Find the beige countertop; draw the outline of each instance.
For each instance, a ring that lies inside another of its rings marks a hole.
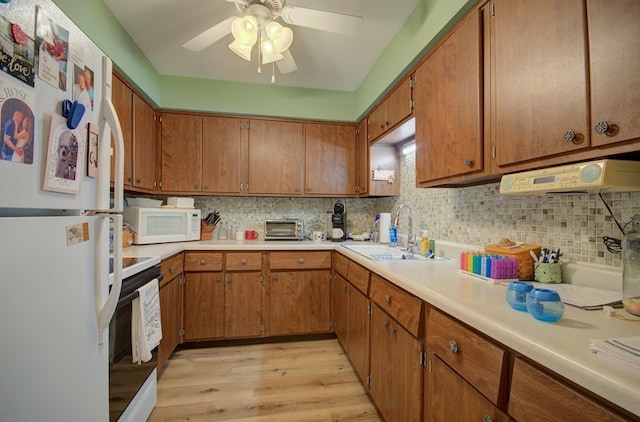
[[[336,250],[427,302],[510,348],[640,417],[640,375],[626,368],[602,359],[588,350],[590,340],[617,337],[640,336],[640,324],[620,320],[607,316],[601,310],[587,311],[566,305],[563,317],[555,323],[548,323],[536,320],[527,313],[514,310],[505,302],[505,285],[493,285],[460,273],[457,260],[433,260],[373,261],[344,247],[342,243],[301,241],[270,241],[250,240],[240,241],[228,240],[222,241],[215,240],[130,247],[123,250],[125,257],[148,256],[158,256],[163,259],[181,251],[200,250]]]

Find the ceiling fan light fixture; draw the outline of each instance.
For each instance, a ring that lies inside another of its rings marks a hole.
[[[289,28],[283,26],[276,22],[271,22],[267,27],[267,34],[269,35],[269,39],[273,42],[274,47],[277,52],[282,52],[286,50],[291,46],[293,39],[293,31]],[[269,26],[273,23],[280,27],[273,36],[270,35]]]
[[[251,45],[247,45],[240,43],[237,39],[227,46],[236,54],[247,61],[251,61],[251,53],[253,48],[253,44]]]
[[[247,15],[241,18],[235,19],[232,24],[232,33],[236,41],[244,45],[252,46],[256,43],[258,34],[258,23],[255,17]]]
[[[277,61],[283,58],[282,54],[274,48],[274,44],[268,39],[261,41],[262,64],[265,64]]]

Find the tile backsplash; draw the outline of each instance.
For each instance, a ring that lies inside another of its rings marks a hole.
[[[538,196],[500,196],[498,183],[455,189],[443,188],[419,189],[415,187],[415,153],[401,158],[401,196],[391,198],[344,198],[349,231],[355,228],[369,229],[377,212],[395,212],[402,202],[412,209],[414,233],[424,227],[432,237],[465,244],[482,245],[494,243],[503,237],[516,241],[540,244],[545,247],[559,247],[564,253],[564,259],[620,267],[621,256],[608,251],[602,241],[603,236],[621,239],[622,234],[598,196],[593,194]],[[196,207],[202,209],[204,214],[215,209],[221,213],[224,225],[235,224],[244,229],[255,229],[262,233],[264,219],[290,216],[304,220],[308,231],[313,226],[325,228],[327,212],[331,212],[335,198],[286,198],[196,197]],[[627,223],[634,214],[640,214],[640,192],[630,193],[603,194],[620,225]],[[400,232],[406,232],[406,218],[402,217]]]

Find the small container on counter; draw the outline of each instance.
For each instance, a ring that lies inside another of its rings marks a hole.
[[[526,307],[529,313],[536,319],[547,322],[554,322],[560,319],[564,312],[564,305],[559,295],[554,289],[534,288],[528,293],[526,301]]]
[[[526,282],[514,281],[509,284],[505,296],[506,300],[513,309],[520,311],[527,312],[527,308],[526,303],[529,292],[533,289],[533,284]]]

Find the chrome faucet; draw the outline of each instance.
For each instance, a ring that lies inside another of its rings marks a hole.
[[[412,215],[411,210],[409,206],[404,204],[401,204],[398,209],[396,213],[394,223],[394,227],[398,227],[398,224],[401,211],[403,208],[407,210],[408,223],[407,246],[406,248],[408,252],[414,252],[415,236],[413,235],[412,224]]]

